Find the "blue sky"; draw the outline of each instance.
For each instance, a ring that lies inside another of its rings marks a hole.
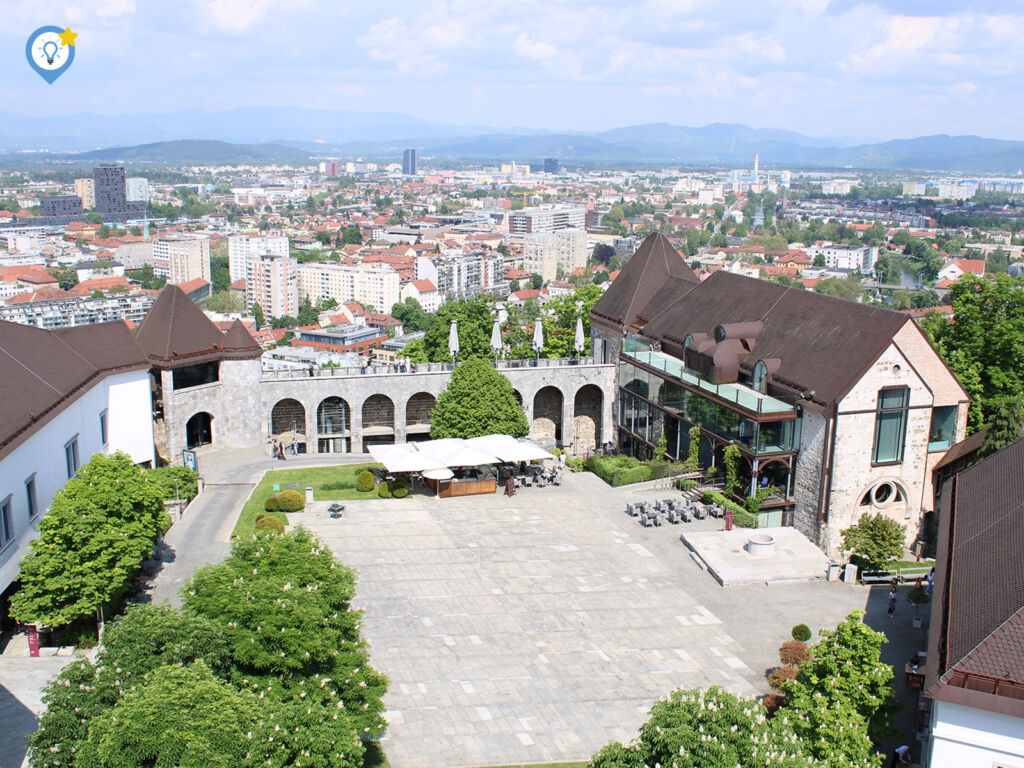
[[[436,122],[588,131],[653,121],[690,125],[724,122],[797,130],[810,135],[894,138],[942,132],[1024,139],[1024,4],[1013,2],[964,3],[947,0],[729,0],[548,1],[358,2],[315,0],[0,0],[0,110],[31,115],[59,115],[85,111],[114,114],[257,106],[293,106],[400,112]],[[56,84],[48,87],[25,63],[24,46],[28,33],[45,24],[68,25],[79,34],[74,65]]]

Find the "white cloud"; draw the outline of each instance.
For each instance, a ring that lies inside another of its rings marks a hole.
[[[554,46],[549,43],[541,41],[532,41],[527,33],[523,32],[518,35],[515,42],[515,50],[522,56],[532,59],[543,60],[550,59],[556,56],[558,51]]]
[[[136,9],[136,4],[135,0],[107,0],[99,9],[94,12],[99,16],[115,17],[135,13]]]

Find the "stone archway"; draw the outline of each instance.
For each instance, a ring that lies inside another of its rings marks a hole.
[[[213,440],[213,417],[209,412],[201,411],[190,417],[186,423],[186,448],[190,449],[205,445],[212,444]]]
[[[588,454],[596,450],[600,445],[602,433],[602,413],[604,402],[604,397],[600,388],[593,384],[587,384],[577,390],[574,400],[573,423],[573,450],[576,455]]]
[[[317,409],[317,453],[348,453],[351,449],[351,410],[348,403],[343,398],[336,396],[330,396],[321,401]]]
[[[374,394],[365,400],[362,407],[362,434],[364,447],[371,445],[392,444],[395,438],[394,420],[395,410],[393,401],[384,394]]]
[[[406,404],[406,437],[407,441],[429,438],[431,412],[437,399],[432,394],[425,392],[419,392],[410,397]]]
[[[548,442],[552,442],[556,445],[562,445],[562,417],[563,395],[559,389],[553,386],[545,386],[537,392],[534,398],[533,421],[531,428],[531,434],[534,439]]]
[[[271,437],[273,441],[281,443],[285,451],[300,454],[307,453],[306,421],[305,408],[298,400],[291,398],[279,400],[274,406],[271,413]]]

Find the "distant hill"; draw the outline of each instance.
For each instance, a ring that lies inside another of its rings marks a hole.
[[[118,147],[68,155],[63,158],[91,162],[151,163],[165,165],[236,165],[276,163],[302,165],[311,163],[310,153],[298,149],[272,144],[234,144],[222,141],[202,140],[179,140],[126,147]]]

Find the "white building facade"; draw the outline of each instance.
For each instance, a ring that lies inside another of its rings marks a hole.
[[[243,234],[230,236],[228,240],[230,282],[236,282],[246,277],[246,262],[249,257],[264,254],[269,254],[286,257],[290,255],[289,237],[282,235]]]
[[[287,256],[268,254],[262,254],[246,259],[246,307],[250,309],[258,303],[266,317],[298,317],[299,307],[299,270],[297,261]]]
[[[153,245],[153,270],[156,275],[166,277],[169,284],[180,284],[196,279],[211,280],[210,256],[210,239],[205,237],[183,237],[171,238],[157,239]]]

